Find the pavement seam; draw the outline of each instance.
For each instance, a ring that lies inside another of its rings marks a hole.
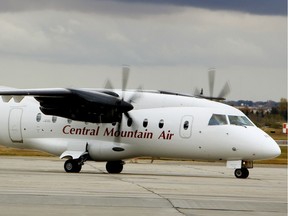
[[[159,194],[154,191],[153,190],[141,185],[134,182],[125,180],[118,176],[112,174],[108,174],[111,178],[127,183],[135,185],[149,192],[150,193],[154,194],[162,199],[166,200],[172,207],[174,209],[179,213],[182,215],[186,216],[183,212],[179,211],[181,210],[175,206],[170,199],[165,197],[160,194]],[[93,166],[94,165],[89,165],[92,167],[104,173],[107,173],[102,170]]]
[[[166,202],[167,200],[169,204],[170,202],[170,204],[176,211],[182,215],[186,216],[185,215],[185,214],[180,211],[180,209],[175,206],[170,199],[165,197],[160,194],[157,193],[151,189],[148,188],[142,185],[132,182],[123,180],[124,179],[119,178],[120,181],[121,179],[121,181],[135,185],[153,194],[154,194],[162,199],[166,200]]]

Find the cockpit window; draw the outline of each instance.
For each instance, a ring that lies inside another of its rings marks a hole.
[[[213,114],[209,121],[208,125],[226,125],[228,124],[227,119],[225,115],[217,114]]]
[[[228,117],[231,125],[246,126],[255,126],[252,123],[247,117],[243,116],[233,116],[229,115]]]

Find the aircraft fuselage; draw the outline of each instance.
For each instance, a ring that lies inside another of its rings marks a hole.
[[[150,92],[143,92],[134,107],[129,113],[134,122],[129,122],[127,117],[123,116],[121,126],[116,123],[93,123],[77,121],[55,116],[45,115],[40,111],[38,102],[33,97],[28,97],[18,100],[0,101],[0,144],[20,148],[28,148],[41,150],[65,158],[75,159],[82,156],[82,153],[89,153],[89,160],[100,161],[117,161],[144,156],[152,157],[200,160],[251,161],[272,158],[280,154],[280,148],[271,137],[258,128],[239,110],[224,104],[203,99],[188,97],[157,94]],[[134,92],[126,92],[124,96],[128,98]]]

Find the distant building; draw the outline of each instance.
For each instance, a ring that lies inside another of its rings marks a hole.
[[[284,134],[288,134],[288,124],[287,123],[283,123],[283,132]]]

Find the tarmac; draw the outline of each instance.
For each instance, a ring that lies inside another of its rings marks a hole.
[[[0,215],[19,216],[44,215],[75,215],[79,216],[112,215],[138,216],[145,215],[169,216],[198,215],[228,216],[233,215],[251,215],[287,216],[287,166],[269,166],[257,165],[251,170],[248,179],[236,179],[232,170],[226,168],[225,164],[215,163],[160,161],[156,160],[151,164],[149,160],[139,160],[133,163],[128,161],[121,174],[107,174],[104,163],[86,162],[80,174],[66,173],[63,169],[63,161],[56,158],[18,157],[0,157]]]

